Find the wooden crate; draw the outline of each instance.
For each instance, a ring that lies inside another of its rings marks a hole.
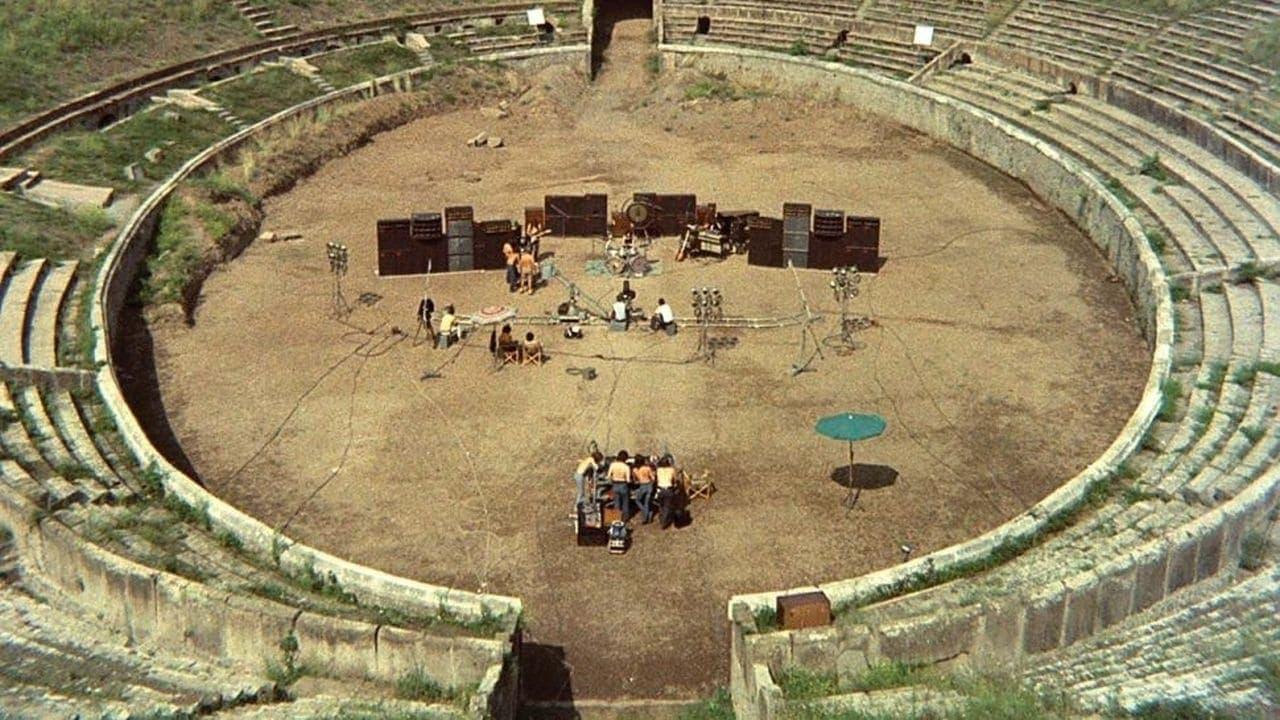
[[[779,625],[784,629],[790,630],[829,625],[832,618],[830,601],[821,590],[791,595],[779,596],[776,601],[776,608]]]

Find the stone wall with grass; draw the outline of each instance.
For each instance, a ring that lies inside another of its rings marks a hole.
[[[1142,562],[1156,562],[1145,554],[1127,557],[1072,593],[1058,587],[1019,606],[977,606],[962,615],[927,618],[895,628],[870,628],[852,623],[796,632],[758,632],[757,618],[767,614],[780,594],[821,589],[839,612],[916,593],[1007,560],[1031,548],[1049,532],[1062,527],[1089,503],[1090,495],[1113,480],[1125,462],[1141,445],[1162,406],[1162,388],[1170,373],[1174,325],[1168,280],[1137,219],[1092,172],[1051,145],[988,113],[934,92],[834,63],[749,50],[664,46],[667,62],[716,72],[746,85],[840,98],[938,139],[1025,182],[1030,189],[1077,224],[1106,255],[1116,275],[1123,279],[1136,309],[1136,317],[1153,349],[1152,368],[1139,405],[1111,447],[1085,470],[1023,514],[984,535],[882,571],[812,587],[733,597],[729,607],[733,625],[731,673],[736,705],[743,716],[772,716],[783,700],[770,671],[796,665],[836,674],[885,660],[934,662],[983,648],[1004,655],[1056,646],[1063,641],[1066,608],[1074,604],[1079,614],[1087,596],[1095,613],[1104,583],[1109,592],[1122,593],[1124,573],[1136,574]],[[1183,558],[1204,556],[1203,572],[1213,574],[1230,548],[1226,519],[1216,515],[1201,525],[1203,531],[1178,546]],[[1168,560],[1176,550],[1158,547],[1142,550]],[[1123,612],[1135,611],[1136,603],[1129,603]]]
[[[510,717],[515,708],[519,669],[510,654],[510,638],[517,629],[522,606],[517,598],[473,593],[413,581],[354,564],[296,542],[215,497],[168,462],[151,443],[129,409],[110,361],[112,342],[135,284],[145,269],[164,216],[185,181],[203,182],[204,197],[240,193],[205,173],[234,158],[269,130],[381,96],[415,90],[433,78],[430,71],[416,69],[343,89],[283,111],[213,144],[181,166],[140,204],[98,266],[89,325],[102,405],[136,463],[168,501],[193,509],[212,532],[295,578],[316,577],[352,602],[416,617],[447,617],[452,622],[425,631],[321,615],[260,598],[235,595],[125,560],[89,543],[59,523],[43,520],[34,509],[7,505],[0,509],[0,523],[26,528],[18,539],[24,561],[40,576],[89,607],[100,608],[103,619],[139,639],[185,651],[208,652],[247,662],[263,662],[271,675],[287,680],[304,671],[393,682],[408,697],[449,700],[473,716]],[[505,57],[514,62],[576,62],[581,48],[530,50]],[[295,157],[298,172],[307,172],[351,147],[349,138]],[[405,121],[422,108],[395,114],[369,134]],[[286,188],[298,175],[269,175],[265,184]],[[199,205],[188,205],[187,212],[199,219]],[[478,637],[468,627],[491,628]]]

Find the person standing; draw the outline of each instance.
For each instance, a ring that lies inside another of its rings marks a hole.
[[[659,517],[661,529],[665,529],[673,523],[678,509],[677,505],[679,488],[676,482],[676,469],[672,460],[669,456],[665,456],[659,461],[656,473],[657,496],[659,508]]]
[[[432,318],[435,308],[433,300],[425,295],[421,299],[418,308],[418,319],[420,327],[426,330],[428,340],[434,345],[436,338],[436,334],[432,324]]]
[[[506,281],[509,288],[509,292],[515,292],[518,284],[518,271],[517,266],[518,254],[510,242],[504,242],[502,249],[506,265]]]
[[[628,521],[630,513],[630,493],[631,467],[627,462],[628,452],[620,449],[614,461],[610,464],[607,475],[614,496],[613,501],[614,508],[619,510],[623,521]]]
[[[534,254],[529,250],[519,254],[518,265],[520,292],[531,294],[534,292],[534,285],[535,277],[538,267]]]
[[[603,455],[597,450],[581,460],[574,474],[574,480],[576,488],[576,503],[580,508],[586,500],[587,481],[589,477],[594,477],[600,464],[603,460]]]
[[[652,519],[652,505],[655,477],[654,469],[649,462],[642,462],[638,459],[634,474],[636,482],[636,499],[643,517],[643,524],[649,524]]]

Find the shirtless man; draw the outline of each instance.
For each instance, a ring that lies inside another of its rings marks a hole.
[[[534,289],[534,281],[538,266],[535,258],[532,252],[524,252],[519,254],[518,265],[520,288],[521,294],[525,293],[532,294]]]

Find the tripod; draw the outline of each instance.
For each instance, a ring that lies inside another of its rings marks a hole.
[[[813,328],[813,324],[819,321],[820,317],[813,314],[809,305],[793,263],[788,262],[788,266],[793,273],[805,317],[801,329],[801,341],[797,361],[791,365],[790,375],[796,376],[810,369],[810,366],[815,358],[826,359],[821,348],[821,343]],[[808,343],[811,338],[813,343],[813,352],[807,352]]]

